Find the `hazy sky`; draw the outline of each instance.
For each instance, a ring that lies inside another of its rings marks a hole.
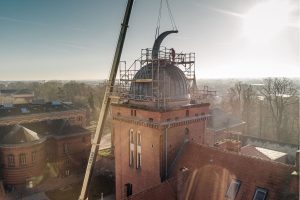
[[[110,69],[124,11],[127,1],[122,0],[6,0],[0,0],[0,80],[26,80],[35,79],[39,80],[58,79],[106,79]],[[256,77],[277,76],[300,77],[300,59],[299,48],[300,36],[299,19],[300,13],[298,0],[178,0],[169,0],[179,33],[171,35],[164,41],[164,46],[172,47],[178,52],[196,52],[196,58],[197,78],[244,77]],[[135,59],[139,57],[141,48],[152,47],[154,38],[160,0],[136,0],[133,8],[128,31],[123,52],[122,59],[130,63]],[[161,32],[171,28],[166,7],[164,6],[162,18]]]

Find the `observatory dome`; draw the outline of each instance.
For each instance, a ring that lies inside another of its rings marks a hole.
[[[134,80],[130,88],[130,93],[135,95],[134,96],[141,99],[145,98],[152,97],[160,99],[172,100],[189,99],[188,91],[188,87],[185,75],[181,70],[181,69],[177,67],[171,63],[159,63],[161,64],[155,63],[151,63],[142,67],[135,75],[133,79]]]

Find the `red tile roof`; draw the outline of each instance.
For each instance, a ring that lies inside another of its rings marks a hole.
[[[299,176],[292,176],[291,173],[296,170],[295,166],[285,164],[239,154],[234,152],[225,151],[215,148],[200,145],[193,143],[189,143],[183,151],[182,155],[177,162],[173,171],[172,176],[169,180],[164,182],[159,185],[132,196],[130,199],[135,200],[139,199],[148,200],[148,199],[165,200],[185,199],[194,200],[226,200],[225,195],[232,180],[239,180],[241,184],[234,200],[252,200],[254,196],[257,187],[266,189],[268,193],[267,200],[282,200],[282,199],[297,200],[299,196]],[[180,171],[184,168],[189,168],[184,172]],[[175,183],[178,187],[174,186]]]
[[[298,183],[299,177],[296,178],[290,175],[295,170],[295,166],[287,165],[247,156],[231,152],[226,152],[219,149],[203,146],[191,143],[184,150],[182,156],[178,161],[175,168],[174,174],[179,171],[180,168],[185,167],[189,169],[190,174],[183,189],[183,196],[189,196],[189,199],[214,200],[225,200],[225,195],[232,179],[236,179],[241,181],[241,185],[239,190],[235,199],[238,200],[252,199],[257,186],[268,190],[268,200],[282,199],[286,199],[287,196],[291,197],[295,197],[299,195],[299,191],[294,189],[299,187],[294,185]]]
[[[243,147],[242,147],[240,151],[240,153],[250,156],[251,156],[263,159],[270,160],[270,158],[269,158],[265,155],[259,151],[256,150],[254,146],[250,146],[248,145]]]

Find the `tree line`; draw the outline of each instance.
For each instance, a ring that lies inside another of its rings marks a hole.
[[[226,94],[222,100],[221,107],[229,112],[242,119],[246,122],[245,134],[279,141],[297,144],[299,139],[299,92],[296,85],[292,80],[285,78],[267,78],[262,80],[261,84],[252,84],[244,83],[240,81],[236,83],[228,89]]]

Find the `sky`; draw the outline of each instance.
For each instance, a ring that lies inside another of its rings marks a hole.
[[[111,66],[123,16],[127,1],[123,0],[43,0],[0,0],[0,80],[68,80],[107,79]],[[289,77],[300,77],[300,20],[300,4],[298,0],[250,0],[246,1],[236,0],[169,0],[170,5],[179,33],[170,35],[164,40],[163,45],[174,49],[178,52],[196,52],[196,78],[249,78],[282,76]],[[132,12],[121,60],[125,60],[129,64],[139,57],[141,48],[151,48],[154,41],[160,0],[136,0]],[[165,1],[163,2],[160,32],[172,29]]]

